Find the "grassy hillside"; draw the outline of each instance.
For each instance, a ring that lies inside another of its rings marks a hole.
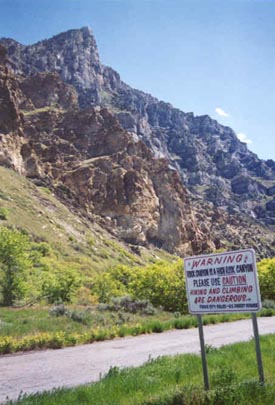
[[[81,264],[81,268],[91,273],[101,271],[118,263],[131,264],[143,264],[156,258],[166,258],[173,257],[163,251],[140,249],[140,255],[134,254],[123,244],[119,242],[96,224],[92,224],[68,210],[47,188],[35,186],[31,181],[9,169],[0,166],[0,226],[13,226],[28,233],[37,242],[43,241],[48,243],[67,261]]]
[[[132,334],[159,332],[173,328],[187,328],[195,325],[193,317],[181,317],[188,312],[182,260],[162,251],[139,248],[140,254],[133,253],[130,249],[118,241],[97,225],[91,223],[71,212],[46,188],[36,186],[25,178],[10,170],[0,167],[0,303],[2,307],[0,321],[0,353],[51,347],[59,347],[102,340]],[[259,263],[259,276],[262,298],[266,300],[263,315],[273,315],[275,308],[275,259],[265,259]],[[230,321],[228,317],[210,316],[208,322]]]

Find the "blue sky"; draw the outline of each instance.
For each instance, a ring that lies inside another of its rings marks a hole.
[[[274,73],[275,61],[275,0],[35,0],[0,0],[0,37],[11,37],[25,44],[30,44],[68,29],[90,26],[94,32],[102,62],[118,71],[125,82],[170,103],[186,112],[192,111],[197,115],[208,114],[223,124],[232,127],[242,140],[247,140],[249,149],[265,159],[275,159],[275,77]]]

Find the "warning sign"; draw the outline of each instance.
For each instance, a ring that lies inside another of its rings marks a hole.
[[[258,312],[261,308],[261,303],[255,257],[255,253],[253,249],[237,251],[199,256],[189,257],[184,260],[184,265],[189,312],[194,314],[233,312]]]

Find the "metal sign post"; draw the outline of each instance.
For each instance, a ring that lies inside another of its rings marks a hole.
[[[255,342],[256,354],[258,369],[259,376],[259,380],[260,384],[264,385],[264,373],[262,360],[260,344],[258,328],[257,317],[255,313],[252,313],[252,317],[253,327]]]
[[[200,341],[201,355],[203,374],[204,380],[204,384],[205,390],[209,390],[209,383],[208,372],[206,356],[204,340],[203,326],[202,317],[201,315],[197,315],[198,323],[199,335]]]

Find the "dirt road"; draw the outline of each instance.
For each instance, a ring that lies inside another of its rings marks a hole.
[[[172,355],[180,353],[200,353],[198,329],[183,330],[169,331],[164,333],[125,338],[57,350],[49,350],[1,356],[0,361],[0,402],[3,403],[7,398],[16,399],[21,392],[30,393],[46,390],[50,390],[55,387],[67,386],[74,386],[96,381],[109,370],[110,366],[128,367],[140,365],[147,361],[149,357],[154,358],[164,355]],[[249,340],[253,335],[252,320],[243,320],[224,324],[204,326],[205,343],[217,347],[236,342]],[[275,317],[258,319],[259,329],[260,334],[275,333]]]

